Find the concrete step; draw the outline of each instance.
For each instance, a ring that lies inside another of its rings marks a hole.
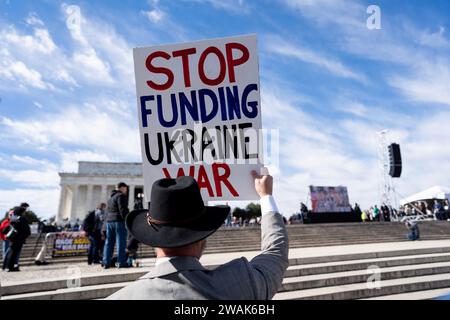
[[[55,291],[68,288],[68,286],[73,282],[67,279],[49,279],[46,281],[39,280],[35,281],[29,281],[19,282],[9,285],[2,285],[2,297],[17,295],[40,292],[46,292]],[[95,286],[105,284],[119,283],[123,282],[130,283],[149,272],[151,268],[141,268],[135,269],[131,269],[116,271],[118,270],[108,270],[101,274],[82,275],[79,285],[83,287]]]
[[[108,296],[119,290],[131,282],[122,282],[120,283],[116,283],[96,285],[82,287],[59,289],[54,292],[43,292],[20,294],[2,297],[2,300],[87,300],[100,299]]]
[[[420,258],[427,257],[431,259],[447,259],[446,255],[450,255],[450,247],[442,247],[440,248],[414,249],[409,250],[389,251],[337,255],[325,257],[293,258],[289,259],[290,266],[285,274],[285,278],[294,277],[298,277],[299,273],[304,274],[320,274],[324,266],[328,267],[324,271],[333,270],[333,265],[337,265],[339,269],[355,270],[359,266],[365,267],[368,264],[374,264],[381,260],[386,266],[393,265],[403,265],[402,263],[418,261],[405,258]],[[66,279],[49,279],[44,282],[40,281],[17,283],[12,286],[4,286],[5,290],[3,294],[12,294],[22,292],[30,292],[41,291],[48,287],[48,283],[54,282],[50,290],[54,290],[66,287]],[[111,273],[112,270],[108,270],[106,274],[98,274],[94,275],[100,279],[94,283],[90,275],[83,276],[81,285],[87,285],[103,283],[108,283],[116,281],[116,275]],[[141,268],[118,271],[117,276],[125,272],[131,281],[136,279],[141,276],[143,272],[147,272],[149,269]],[[46,270],[57,270],[61,267],[53,264],[42,267]],[[214,265],[209,265],[208,268],[214,268]],[[299,271],[301,266],[306,267]]]
[[[232,252],[260,250],[260,245],[258,244],[254,246],[247,246],[241,247],[237,246],[231,247],[230,246],[222,247],[211,248],[207,246],[205,252],[206,254],[211,253]],[[48,256],[48,262],[53,263],[59,263],[64,264],[70,262],[78,262],[87,260],[85,255],[84,255],[82,256],[64,257],[60,257],[52,259]],[[308,243],[298,243],[290,241],[290,248],[303,248],[319,246],[332,246],[337,245],[335,242],[330,243],[329,241],[320,242],[318,241],[312,244]],[[369,239],[364,239],[362,240],[356,240],[340,241],[339,245],[349,245],[356,244],[373,243],[373,241]],[[150,257],[154,257],[155,255],[152,248],[148,247],[145,249],[143,249],[138,252],[138,255],[143,258]],[[25,255],[21,257],[21,265],[25,266],[34,264],[34,256],[29,256]],[[396,239],[388,238],[380,238],[377,242],[387,242],[408,241],[403,238]],[[437,238],[432,240],[438,240]]]
[[[260,249],[260,240],[253,243],[242,243],[238,246],[232,243],[228,245],[220,245],[212,246],[208,243],[204,253],[226,252],[235,251],[251,251]],[[334,241],[317,241],[312,244],[304,242],[300,243],[290,240],[290,248],[296,248],[322,246],[335,245]],[[146,257],[151,257],[155,255],[153,248],[142,246],[142,249],[139,250],[139,255]],[[339,245],[347,244],[372,243],[372,241],[364,239],[359,240],[355,239],[353,240],[341,240]],[[22,261],[27,258],[33,258],[30,260],[34,260],[39,251],[39,250],[35,252],[31,251],[22,251],[21,258]],[[379,238],[377,242],[390,242],[407,241],[404,237],[393,238],[389,237],[390,238]],[[442,238],[428,238],[422,240],[439,240]],[[50,258],[50,254],[47,256]],[[54,258],[57,259],[62,259],[60,258]],[[51,251],[49,249],[49,254]]]
[[[448,262],[429,263],[416,265],[405,265],[393,267],[380,268],[376,268],[361,270],[310,275],[309,276],[291,277],[284,278],[282,286],[279,292],[283,292],[316,288],[321,288],[331,286],[339,286],[357,283],[366,283],[370,276],[375,275],[381,280],[387,280],[414,277],[438,274],[450,273],[450,261]]]
[[[296,292],[302,297],[307,290],[320,289],[327,287],[340,287],[344,289],[349,285],[365,283],[368,276],[366,267],[370,265],[378,265],[382,281],[398,279],[415,278],[437,274],[450,274],[450,247],[431,248],[373,252],[347,254],[290,259],[290,266],[286,273],[280,293],[287,293]],[[99,299],[109,295],[138,278],[150,270],[150,266],[143,268],[119,270],[108,270],[103,273],[84,275],[80,278],[81,288],[68,288],[67,279],[48,279],[44,281],[28,281],[4,285],[2,289],[3,299],[78,299],[82,297],[86,299]],[[393,289],[382,295],[390,294],[398,289]],[[44,267],[50,269],[59,267],[56,265]],[[281,296],[281,298],[290,298],[298,296]],[[83,290],[86,290],[86,295],[83,295]],[[215,266],[209,265],[209,269]],[[335,295],[331,297],[339,297]]]
[[[441,247],[435,247],[419,248],[398,250],[380,251],[374,251],[359,253],[352,253],[331,255],[321,256],[314,256],[298,258],[290,258],[289,261],[291,266],[295,265],[299,265],[340,261],[383,258],[392,257],[398,257],[416,255],[426,254],[441,253],[450,253],[450,247],[443,246]]]
[[[383,296],[379,296],[371,298],[361,299],[359,300],[433,300],[442,296],[450,294],[450,287],[447,288],[430,290],[419,291],[404,293]]]
[[[324,287],[311,289],[290,291],[277,293],[274,298],[276,300],[349,300],[391,295],[403,293],[422,291],[435,289],[446,288],[450,287],[450,273],[436,275],[420,276],[401,279],[383,280],[379,282],[380,288],[369,288],[367,283],[360,283],[345,285]]]
[[[431,254],[426,254],[406,256],[396,257],[391,257],[371,259],[352,260],[312,264],[298,265],[290,266],[285,273],[285,277],[295,277],[342,272],[361,270],[366,270],[370,267],[375,266],[382,268],[411,265],[417,265],[429,263],[446,262],[450,262],[450,253],[433,253]]]

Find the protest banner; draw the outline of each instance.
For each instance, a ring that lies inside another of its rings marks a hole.
[[[55,234],[54,245],[52,253],[52,257],[74,256],[87,254],[90,242],[88,238],[84,232],[60,232]]]
[[[146,198],[150,200],[150,193],[153,182],[162,178],[189,175],[197,180],[204,200],[258,200],[250,172],[254,170],[259,171],[262,166],[261,112],[257,40],[255,35],[249,35],[177,44],[138,48],[134,48],[134,62],[143,169]]]
[[[312,212],[316,213],[327,212],[327,213],[334,212],[351,212],[351,207],[348,195],[347,187],[342,186],[332,187],[314,186],[310,186],[310,195],[312,207]]]

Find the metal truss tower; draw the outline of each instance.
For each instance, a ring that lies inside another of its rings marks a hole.
[[[378,149],[379,171],[380,172],[379,181],[380,205],[385,204],[394,208],[398,208],[398,201],[394,183],[392,178],[389,174],[390,167],[389,154],[388,147],[391,142],[389,138],[389,130],[383,130],[378,133]]]

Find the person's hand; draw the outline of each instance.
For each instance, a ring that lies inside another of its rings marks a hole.
[[[259,196],[262,197],[268,195],[272,195],[273,185],[273,180],[272,176],[268,175],[260,175],[255,171],[253,169],[252,173],[255,183],[255,189]]]

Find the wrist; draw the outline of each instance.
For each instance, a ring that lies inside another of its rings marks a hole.
[[[276,204],[275,200],[272,195],[271,195],[268,194],[260,198],[261,211],[262,215],[264,215],[270,212],[279,212]]]

